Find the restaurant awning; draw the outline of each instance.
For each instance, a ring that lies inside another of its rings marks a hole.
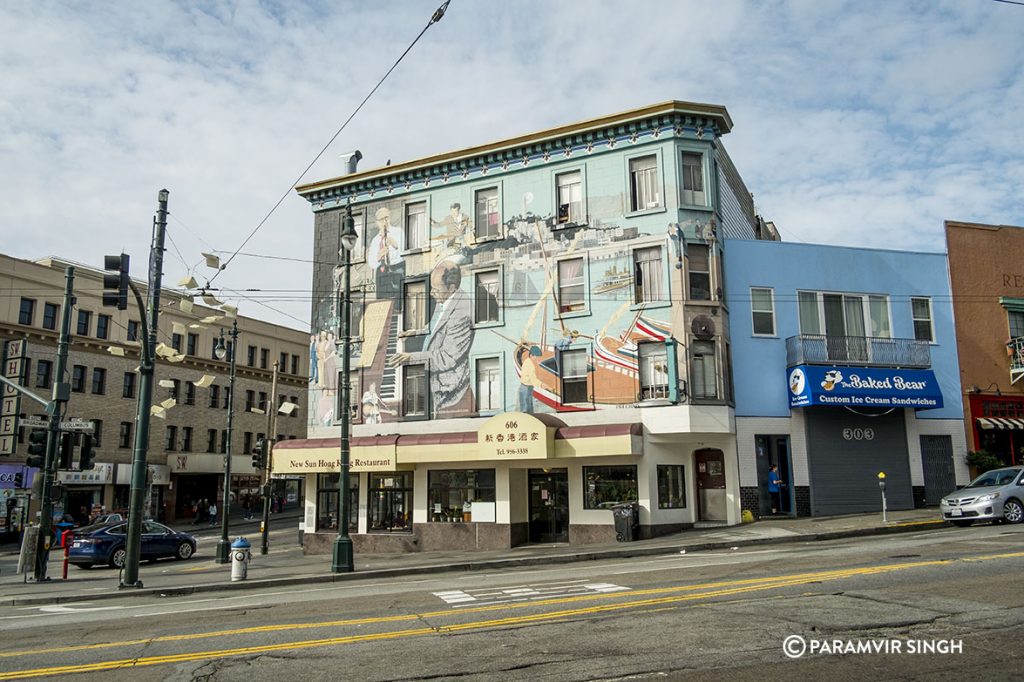
[[[983,429],[989,430],[996,429],[1013,429],[1024,430],[1024,419],[1015,418],[993,417],[985,417],[977,419],[978,426]]]

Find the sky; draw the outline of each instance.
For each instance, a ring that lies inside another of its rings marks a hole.
[[[629,3],[594,0],[452,0],[443,19],[431,27],[301,182],[342,175],[342,153],[361,149],[363,170],[672,99],[721,104],[729,109],[735,129],[723,139],[762,216],[776,223],[784,240],[927,251],[944,251],[943,219],[1024,226],[1024,5],[989,0],[849,1],[635,0]],[[283,195],[284,201],[213,283],[219,299],[238,305],[238,313],[305,330],[309,325],[313,220],[309,204],[290,189],[310,162],[426,24],[441,0],[170,2],[0,2],[0,252],[27,260],[54,255],[99,268],[105,254],[130,253],[135,277],[144,277],[158,190],[170,190],[165,286],[193,274],[202,285],[213,276],[199,252],[234,253]]]

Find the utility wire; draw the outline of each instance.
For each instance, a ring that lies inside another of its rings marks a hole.
[[[436,9],[426,25],[357,107],[299,175],[289,188],[282,195],[266,215],[257,225],[232,255],[223,264],[221,269],[209,280],[210,285],[235,257],[255,235],[283,202],[311,168],[322,156],[336,139],[406,56],[430,27],[442,19],[451,0],[447,0]]]

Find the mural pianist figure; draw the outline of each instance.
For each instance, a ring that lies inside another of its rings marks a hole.
[[[472,412],[473,408],[473,396],[470,386],[471,378],[469,356],[474,337],[471,296],[460,288],[462,277],[461,268],[455,259],[447,258],[437,263],[430,275],[430,294],[436,305],[427,330],[408,330],[401,335],[427,334],[422,351],[398,353],[387,360],[390,367],[408,364],[424,364],[429,374],[430,405],[435,415]]]

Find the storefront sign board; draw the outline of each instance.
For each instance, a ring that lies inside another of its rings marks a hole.
[[[508,412],[493,416],[480,427],[478,434],[478,452],[480,460],[521,459],[545,459],[554,456],[554,430],[532,415],[520,412]]]
[[[932,370],[919,370],[865,367],[798,365],[787,370],[787,380],[791,408],[819,405],[866,407],[930,409],[943,407],[942,391]]]

